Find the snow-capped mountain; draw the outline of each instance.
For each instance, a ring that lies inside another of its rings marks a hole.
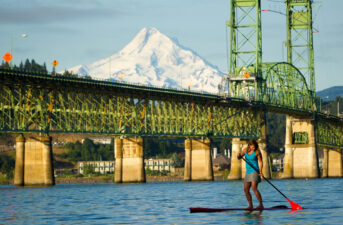
[[[180,45],[177,41],[172,39],[161,33],[155,28],[143,28],[129,44],[124,47],[121,51],[107,58],[100,60],[88,65],[79,65],[69,69],[68,71],[85,76],[90,76],[97,79],[108,79],[163,87],[170,88],[180,88],[213,93],[218,93],[218,84],[220,84],[223,73],[216,67],[207,62],[193,51]]]

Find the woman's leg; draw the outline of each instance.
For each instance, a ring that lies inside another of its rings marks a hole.
[[[248,203],[249,204],[248,209],[252,209],[253,208],[252,197],[250,193],[251,182],[245,182],[244,185],[244,190]]]
[[[263,208],[262,197],[258,189],[258,183],[256,182],[251,182],[252,189],[256,196],[256,198],[257,198],[259,202],[259,206],[256,208]]]

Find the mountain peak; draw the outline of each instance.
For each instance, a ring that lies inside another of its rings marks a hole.
[[[89,65],[77,66],[68,70],[76,73],[102,79],[107,79],[138,83],[145,85],[163,86],[169,88],[180,88],[217,93],[217,87],[221,80],[222,73],[215,67],[208,63],[192,50],[182,46],[155,28],[143,28],[121,51],[107,58],[100,60]]]
[[[124,52],[130,54],[134,52],[140,52],[144,50],[146,48],[150,48],[159,47],[162,45],[171,44],[173,41],[165,35],[155,28],[143,28],[135,37],[126,47],[122,49],[121,53],[123,54]]]
[[[142,34],[146,35],[161,34],[159,30],[158,30],[154,27],[150,28],[143,28],[138,34],[139,36],[142,32]]]

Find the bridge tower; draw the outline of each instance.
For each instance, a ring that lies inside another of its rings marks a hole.
[[[230,21],[228,21],[226,25],[230,27],[230,59],[229,74],[227,78],[228,97],[242,98],[248,100],[257,101],[262,89],[262,44],[261,21],[261,0],[231,0],[230,10]],[[235,155],[240,152],[244,142],[240,141],[239,139],[235,138],[232,143],[233,155],[231,170],[228,179],[238,179],[242,178],[242,170],[244,173],[244,164],[242,164],[235,159]],[[261,127],[261,136],[259,140],[260,149],[264,158],[264,175],[269,178],[270,176],[268,159],[268,155],[266,149],[266,127],[265,112],[260,111]]]
[[[313,40],[312,13],[312,0],[286,0],[287,39],[286,45],[287,49],[287,62],[295,66],[301,72],[309,86],[309,90],[313,100],[315,99],[315,84],[314,63]],[[284,168],[283,178],[315,178],[319,176],[318,156],[316,147],[314,118],[310,117],[301,118],[296,116],[286,116],[286,128]],[[313,106],[316,103],[312,102]]]
[[[304,76],[305,77],[313,96],[315,96],[315,84],[314,61],[313,39],[312,14],[312,0],[286,0],[286,8],[287,30],[287,39],[286,43],[287,51],[287,62],[292,64],[297,67]]]
[[[230,11],[230,19],[226,24],[230,29],[230,47],[229,76],[227,77],[228,83],[228,97],[242,97],[246,99],[256,100],[260,82],[259,82],[262,78],[262,44],[261,21],[261,0],[231,0]]]

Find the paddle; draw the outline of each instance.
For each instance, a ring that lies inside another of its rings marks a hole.
[[[287,199],[285,200],[288,200],[291,206],[292,210],[300,210],[303,208],[300,205],[292,201],[288,198],[277,188],[266,178],[262,175],[263,178],[273,187],[285,198]],[[249,165],[258,173],[258,171],[251,163],[247,161],[242,157],[243,160]]]

